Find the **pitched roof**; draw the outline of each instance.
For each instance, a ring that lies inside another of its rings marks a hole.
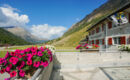
[[[117,10],[103,18],[93,25],[86,30],[87,31],[91,30],[93,28],[101,22],[103,21],[114,14],[121,11],[130,7],[130,2],[127,3],[123,6],[117,9]]]

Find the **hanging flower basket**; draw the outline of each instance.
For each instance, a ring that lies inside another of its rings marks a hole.
[[[34,47],[30,47],[32,48],[28,48],[23,50],[18,50],[18,49],[13,52],[7,52],[6,56],[4,58],[0,58],[0,65],[2,65],[1,70],[0,68],[0,73],[2,74],[6,72],[9,74],[10,74],[10,78],[4,79],[7,80],[25,80],[27,79],[32,80],[36,80],[36,79],[43,69],[43,68],[47,67],[52,60],[52,54],[51,50],[47,49],[49,48],[43,47],[45,48],[41,47],[40,48]]]

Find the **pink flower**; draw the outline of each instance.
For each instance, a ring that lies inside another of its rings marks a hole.
[[[22,52],[18,49],[17,50],[16,48],[15,53],[19,53],[18,54]]]
[[[20,66],[23,67],[24,67],[25,63],[26,62],[22,61]]]
[[[3,62],[3,58],[0,58],[0,66]]]
[[[40,66],[40,62],[38,61],[36,62],[34,62],[33,66],[37,68]]]
[[[43,53],[45,51],[42,46],[41,48],[40,46],[40,49]]]
[[[38,51],[38,56],[43,56],[42,52],[40,51]]]
[[[20,54],[17,55],[18,58],[22,58],[23,56]]]
[[[0,72],[2,75],[5,71],[5,69],[1,69],[3,70],[0,70]]]
[[[28,66],[32,65],[32,60],[28,60],[30,61],[27,61],[27,65],[30,65]]]
[[[48,51],[48,54],[51,55],[52,55],[52,53],[49,49]]]
[[[16,76],[17,72],[16,74],[16,71],[12,71],[10,74],[10,76],[11,78]]]
[[[90,47],[85,47],[88,49]]]
[[[22,78],[23,77],[25,76],[25,71],[21,70],[20,69],[19,74]]]
[[[10,80],[10,78],[6,78],[3,80]]]
[[[12,68],[12,64],[8,64],[8,67]]]
[[[24,49],[23,51],[22,49],[20,53],[25,53]]]
[[[31,50],[33,53],[36,52],[37,52],[37,47],[32,47]]]
[[[30,53],[28,54],[27,55],[27,60],[31,60],[31,59],[33,55]]]
[[[52,56],[50,56],[49,61],[52,62]]]
[[[25,64],[25,62],[23,61],[18,64],[20,65],[16,67],[18,68],[16,69],[21,70],[21,68],[23,68]]]
[[[6,67],[6,72],[8,72],[9,74],[11,67],[7,66],[9,67]]]
[[[29,48],[25,49],[25,52],[30,52],[31,50],[32,49]]]
[[[15,57],[11,57],[9,60],[9,63],[10,61],[13,65],[17,64],[18,60],[19,59]]]
[[[9,57],[9,53],[8,50],[5,56],[5,60],[6,59]]]
[[[15,52],[11,52],[10,56],[11,55],[12,56],[16,56],[16,53]]]
[[[49,66],[48,65],[48,61],[42,62],[44,61],[41,61],[41,65],[45,67]]]
[[[7,63],[7,61],[4,57],[2,63],[3,61],[3,65],[6,65]]]
[[[33,52],[32,55],[37,55],[37,52]]]
[[[75,48],[78,49],[82,46],[80,45],[79,45]]]

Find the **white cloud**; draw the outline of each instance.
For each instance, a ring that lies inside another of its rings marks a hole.
[[[21,27],[26,26],[28,25],[26,25],[29,21],[28,15],[23,14],[21,15],[17,12],[21,12],[19,10],[10,6],[6,4],[1,7],[0,8],[0,27],[4,27],[15,26]],[[32,32],[31,33],[31,34],[36,36],[40,38],[51,39],[52,39],[62,36],[67,29],[65,27],[61,26],[53,26],[46,24],[42,24],[44,25],[33,25],[29,28],[27,29]]]
[[[33,25],[31,29],[31,31],[32,35],[39,36],[37,37],[41,38],[50,39],[48,40],[52,39],[62,36],[67,29],[65,27],[61,26],[53,26],[46,24],[42,24],[44,25]]]
[[[18,12],[19,10],[15,8],[12,8],[12,7],[8,5],[3,5],[5,6],[0,7],[0,27],[13,26],[24,26],[27,22],[28,24],[29,20],[28,16],[24,14],[22,15],[21,16]]]

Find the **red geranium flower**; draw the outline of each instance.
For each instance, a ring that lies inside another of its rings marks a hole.
[[[10,56],[11,55],[12,56],[16,56],[16,53],[15,52],[11,52]]]
[[[27,65],[30,65],[28,66],[32,65],[32,60],[28,60],[30,61],[27,61]]]
[[[17,64],[18,60],[19,59],[15,57],[11,57],[9,60],[9,63],[10,61],[13,65]]]
[[[0,72],[2,75],[5,71],[5,69],[1,69],[3,70],[0,70]]]
[[[13,71],[10,73],[10,77],[15,77],[17,73],[15,72],[17,71]]]

